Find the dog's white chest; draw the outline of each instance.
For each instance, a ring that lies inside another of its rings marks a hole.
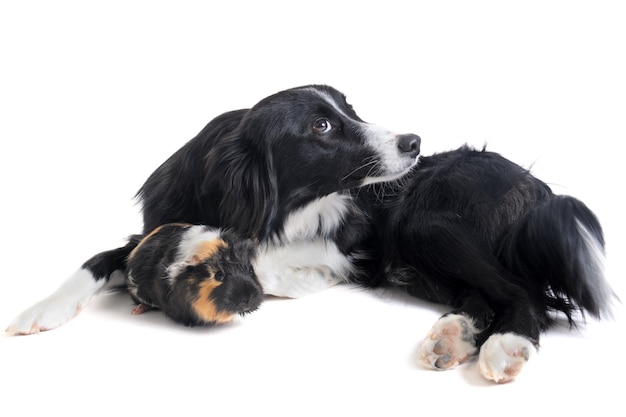
[[[348,279],[353,269],[352,261],[342,253],[330,237],[341,224],[352,203],[349,197],[335,193],[314,201],[293,213],[288,217],[282,234],[274,239],[259,246],[253,266],[265,293],[271,295],[295,298],[330,287]]]
[[[314,240],[318,237],[328,237],[336,231],[339,226],[343,223],[346,213],[350,210],[352,204],[351,197],[336,193],[322,197],[295,211],[287,217],[283,231],[279,239],[286,244],[303,241]]]

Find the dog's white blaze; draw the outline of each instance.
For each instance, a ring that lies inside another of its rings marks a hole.
[[[197,225],[191,227],[184,233],[178,246],[176,259],[168,268],[168,278],[172,286],[174,284],[173,279],[179,275],[181,271],[189,265],[189,262],[197,252],[199,245],[206,241],[210,241],[220,238],[221,234],[221,230],[208,229],[204,226]]]
[[[30,334],[55,328],[63,324],[76,315],[91,299],[95,295],[105,287],[106,279],[96,280],[88,269],[80,269],[68,279],[51,295],[30,307],[13,320],[6,330],[10,334]]]
[[[318,90],[314,88],[306,88],[305,90],[311,91],[312,92],[316,94],[329,104],[335,111],[343,117],[347,119],[351,119],[340,107],[336,102],[332,96],[326,92]]]

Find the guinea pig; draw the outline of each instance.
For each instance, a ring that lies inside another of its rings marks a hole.
[[[132,314],[140,314],[153,308],[159,309],[176,322],[189,326],[212,325],[230,321],[235,314],[243,315],[257,309],[262,302],[263,292],[252,266],[253,244],[250,239],[242,239],[231,232],[202,225],[176,224],[162,225],[144,237],[133,237],[138,244],[127,259],[126,286],[137,306],[132,310]]]

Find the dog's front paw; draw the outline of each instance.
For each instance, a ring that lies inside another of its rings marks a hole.
[[[86,269],[80,269],[67,280],[53,294],[37,303],[15,318],[5,331],[11,335],[26,335],[48,330],[58,327],[72,318],[90,301],[92,297],[100,291],[106,283],[105,279],[95,280],[91,272]],[[124,276],[115,272],[108,284],[114,285]]]
[[[34,334],[58,327],[66,322],[76,315],[80,309],[80,303],[72,299],[61,295],[55,294],[37,303],[23,312],[11,322],[5,331],[11,335],[23,335]]]
[[[422,343],[418,359],[418,363],[432,369],[443,370],[451,369],[465,362],[468,358],[476,353],[476,348],[475,335],[480,332],[474,325],[472,320],[467,316],[460,314],[450,314],[438,320],[429,332],[426,338]]]
[[[265,294],[282,297],[295,298],[299,298],[331,287],[338,284],[343,281],[329,268],[321,265],[316,267],[287,267],[280,273],[273,271],[269,273],[262,271],[258,271],[257,275],[262,286]]]
[[[521,371],[523,367],[534,353],[536,349],[529,340],[521,336],[511,333],[495,334],[490,336],[481,348],[479,356],[479,366],[483,376],[498,383],[504,383],[512,381]]]

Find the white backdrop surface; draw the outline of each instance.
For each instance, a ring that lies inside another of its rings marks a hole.
[[[231,2],[223,7],[200,1],[72,1],[38,2],[0,1],[0,183],[2,190],[0,325],[4,326],[21,310],[52,291],[91,255],[120,245],[126,236],[141,230],[141,219],[132,197],[152,170],[223,111],[248,107],[278,90],[310,83],[330,84],[344,92],[362,118],[393,130],[420,134],[424,154],[456,148],[464,143],[493,150],[528,168],[560,193],[568,193],[585,201],[598,215],[606,232],[609,280],[624,300],[625,223],[623,216],[623,143],[626,138],[626,64],[624,60],[626,10],[620,1],[341,2],[324,0],[302,6],[287,1]],[[18,405],[17,415],[59,411],[69,416],[143,413],[161,415],[176,413],[292,415],[398,415],[480,413],[523,415],[624,409],[619,379],[624,373],[624,306],[617,304],[614,319],[572,331],[560,326],[544,334],[540,351],[515,383],[499,386],[483,381],[475,361],[448,372],[428,371],[414,364],[418,345],[432,324],[447,309],[391,292],[340,287],[298,300],[268,299],[257,312],[218,329],[188,329],[174,324],[158,313],[130,316],[131,300],[123,294],[101,296],[70,323],[56,330],[29,337],[0,337],[0,377],[5,405]]]

